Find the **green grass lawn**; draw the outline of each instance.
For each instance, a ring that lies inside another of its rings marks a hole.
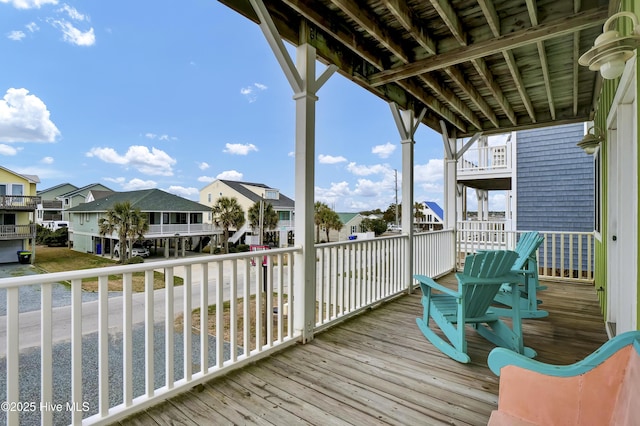
[[[57,247],[37,246],[35,252],[35,260],[34,265],[45,272],[49,273],[96,268],[119,265],[116,260],[108,258],[80,252],[69,249],[65,247]],[[109,276],[108,291],[122,291],[122,276],[118,274]],[[133,273],[133,292],[144,292],[144,273]],[[82,286],[85,291],[97,291],[98,287],[98,283],[97,279],[84,279]],[[159,272],[154,272],[154,289],[164,288],[164,274]],[[183,285],[183,279],[179,277],[174,277],[174,285]]]

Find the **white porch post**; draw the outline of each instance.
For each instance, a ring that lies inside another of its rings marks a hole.
[[[394,103],[390,103],[391,111],[401,138],[402,152],[402,206],[402,233],[408,236],[405,250],[406,256],[404,276],[409,294],[413,291],[413,212],[414,202],[413,198],[414,170],[414,146],[415,142],[414,135],[427,110],[423,109],[417,118],[412,110],[400,110],[398,105]]]
[[[295,245],[303,248],[301,253],[297,253],[294,257],[295,273],[294,280],[294,332],[300,332],[304,344],[313,338],[315,319],[316,287],[314,232],[314,193],[315,171],[314,163],[315,151],[315,103],[317,99],[316,93],[337,69],[336,65],[330,65],[316,81],[315,73],[316,49],[305,42],[307,38],[307,28],[301,28],[300,37],[302,42],[296,53],[297,59],[294,65],[262,0],[249,0],[260,20],[260,27],[294,92],[294,99],[296,104],[295,155]]]
[[[456,229],[457,207],[456,195],[457,187],[457,162],[456,143],[455,138],[450,138],[445,124],[441,121],[442,136],[445,150],[444,169],[444,194],[445,200],[444,217],[444,229]]]

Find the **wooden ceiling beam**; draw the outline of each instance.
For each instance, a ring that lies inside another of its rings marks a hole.
[[[369,76],[369,82],[373,87],[454,65],[474,59],[480,58],[507,50],[513,49],[549,39],[573,33],[588,28],[601,25],[608,17],[607,7],[598,7],[531,28],[506,34],[498,38],[484,41],[465,46],[443,53],[391,69],[386,70]]]
[[[376,23],[376,19],[368,14],[367,11],[360,8],[353,2],[349,0],[331,0],[337,6],[348,16],[355,21],[371,35],[375,39],[386,47],[396,46],[388,50],[406,64],[410,62],[408,56],[400,47],[401,43],[391,39],[387,32]],[[430,76],[426,75],[419,78],[430,87],[436,93],[446,99],[450,107],[479,129],[483,126],[474,113],[449,90],[441,86],[437,80]],[[434,108],[437,113],[462,131],[466,131],[466,125],[455,119],[454,115],[449,112],[450,108],[435,99],[427,99],[427,105]],[[409,91],[419,99],[426,98],[417,88],[413,88]]]
[[[498,127],[499,125],[498,120],[495,113],[491,107],[474,87],[468,83],[466,76],[456,67],[448,67],[444,69],[448,75],[465,93],[469,98],[482,112],[491,122],[494,126]]]
[[[555,106],[551,88],[551,84],[549,75],[548,64],[544,43],[543,41],[539,41],[536,43],[544,82],[551,116],[555,119]],[[535,0],[527,0],[526,2],[529,15],[532,26],[536,26],[539,24],[537,6]]]
[[[383,0],[383,3],[388,10],[392,13],[403,27],[414,39],[422,47],[431,55],[436,54],[436,45],[434,41],[431,37],[427,29],[412,13],[405,0]]]
[[[534,109],[529,96],[524,85],[524,82],[522,78],[512,51],[503,51],[503,56],[511,74],[514,83],[526,109],[531,119],[535,124],[536,118]]]
[[[468,44],[466,31],[465,31],[461,22],[457,15],[456,11],[453,9],[448,0],[431,0],[431,3],[445,23],[454,37],[461,45],[465,46]]]
[[[337,6],[343,12],[369,33],[373,37],[382,44],[395,56],[401,59],[405,64],[411,61],[410,53],[406,52],[401,43],[395,39],[388,31],[380,26],[375,17],[371,15],[368,11],[359,7],[356,3],[351,0],[331,0],[333,4]]]

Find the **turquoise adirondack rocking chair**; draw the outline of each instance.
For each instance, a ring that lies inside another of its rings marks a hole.
[[[513,329],[509,328],[492,309],[491,305],[497,293],[504,283],[517,284],[519,277],[511,269],[518,255],[515,251],[489,251],[473,254],[466,257],[463,273],[457,273],[458,291],[452,290],[437,283],[432,278],[422,275],[413,276],[420,284],[422,292],[423,317],[416,319],[417,325],[428,340],[444,353],[459,362],[467,363],[471,360],[467,353],[466,324],[472,325],[480,335],[498,346],[505,347],[530,357],[536,356],[533,349],[523,347],[521,321],[516,308],[512,323]],[[449,341],[443,340],[429,325],[432,319]],[[517,287],[513,295],[519,297]],[[441,292],[434,294],[433,289]]]
[[[519,256],[510,270],[517,273],[519,277],[519,287],[520,297],[518,298],[521,318],[541,318],[549,316],[547,311],[538,309],[538,305],[543,302],[537,298],[537,292],[547,288],[539,284],[538,273],[538,266],[536,255],[538,249],[545,238],[535,231],[523,233],[516,246],[515,251]],[[501,287],[495,298],[495,301],[510,308],[495,308],[495,312],[504,316],[513,316],[513,309],[512,285],[506,284]]]

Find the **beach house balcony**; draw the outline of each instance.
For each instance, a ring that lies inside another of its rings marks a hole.
[[[555,233],[547,235],[538,255],[540,277],[549,288],[539,293],[549,317],[523,320],[524,343],[536,350],[540,361],[563,365],[582,359],[615,333],[638,328],[638,181],[627,176],[637,176],[637,54],[632,54],[620,76],[604,81],[576,60],[602,32],[602,25],[619,10],[638,12],[638,1],[544,2],[423,2],[359,1],[220,0],[262,30],[292,88],[296,114],[295,149],[295,245],[266,252],[194,257],[70,272],[0,279],[6,300],[0,323],[0,353],[6,354],[3,373],[7,424],[201,424],[214,422],[242,424],[487,424],[491,410],[497,408],[498,380],[487,368],[486,358],[493,345],[472,336],[468,345],[472,363],[462,365],[445,356],[419,333],[414,319],[422,313],[412,274],[432,275],[448,286],[463,254],[485,249],[513,247],[518,233],[501,229],[458,232],[456,222],[457,140],[484,133],[504,133],[514,129],[593,120],[606,136],[590,149],[595,154],[598,216],[593,234]],[[411,209],[403,209],[401,235],[369,240],[313,245],[313,224],[316,93],[336,71],[389,103],[402,147],[402,204],[413,206],[414,132],[421,123],[441,133],[444,147],[445,230],[419,234],[413,232]],[[35,287],[38,296],[33,310],[25,310],[25,292]],[[60,305],[58,282],[69,282],[70,301]],[[290,60],[284,40],[296,46],[297,61]],[[316,60],[328,65],[316,78]],[[82,286],[96,289],[89,296]]]
[[[413,272],[442,278],[443,284],[452,285],[458,250],[463,249],[451,230],[415,234],[411,240],[404,235],[367,240],[317,245],[314,250],[316,277],[313,292],[295,278],[301,264],[299,247],[271,250],[265,263],[254,253],[196,257],[63,273],[26,276],[0,280],[0,287],[6,295],[5,315],[0,318],[0,352],[6,353],[6,401],[25,404],[25,394],[38,400],[38,410],[7,411],[7,424],[109,424],[116,421],[153,424],[153,418],[196,425],[211,419],[252,424],[265,420],[321,422],[350,419],[358,425],[384,420],[398,425],[455,421],[484,425],[497,402],[497,379],[486,367],[486,356],[494,345],[473,337],[470,347],[473,364],[463,366],[443,355],[420,334],[414,320],[421,314],[420,296],[403,277],[409,254],[413,252]],[[594,350],[607,339],[592,281],[553,276],[540,269],[550,289],[541,296],[550,317],[524,322],[526,344],[538,350],[540,360],[573,362]],[[39,295],[33,310],[20,312],[24,290],[35,285]],[[61,282],[70,282],[70,302],[62,307],[56,299]],[[301,319],[316,338],[302,346]],[[82,288],[91,283],[97,291],[88,298]],[[162,272],[161,288],[154,289],[157,272]],[[114,282],[121,283],[122,292],[109,292]],[[516,241],[516,235],[505,235],[503,241]],[[548,244],[553,244],[556,236],[547,236]],[[44,407],[68,407],[63,410],[39,408]],[[198,316],[181,314],[198,310]],[[209,306],[228,307],[213,310]]]
[[[459,183],[471,188],[493,190],[510,190],[512,186],[512,180],[514,172],[512,165],[512,146],[510,142],[498,145],[482,145],[476,142],[473,146],[463,151],[461,149],[462,154],[457,163],[457,179]]]
[[[0,210],[19,211],[35,211],[38,206],[40,202],[40,197],[36,196],[8,195],[0,195]]]

